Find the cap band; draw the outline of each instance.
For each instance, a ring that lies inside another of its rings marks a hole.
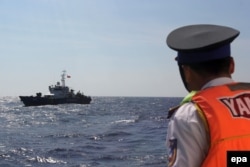
[[[191,52],[183,52],[179,51],[176,60],[181,64],[191,64],[198,63],[211,60],[219,59],[228,57],[231,55],[230,48],[230,44],[226,44],[228,45],[225,45],[216,49],[207,50],[198,52],[199,51]]]

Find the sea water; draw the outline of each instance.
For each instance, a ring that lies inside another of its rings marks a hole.
[[[23,167],[27,166],[42,167],[122,167],[135,167],[139,166],[162,167],[167,165],[167,152],[165,143],[168,123],[167,117],[168,109],[176,105],[180,102],[181,98],[157,97],[93,97],[91,104],[87,105],[72,104],[39,106],[33,107],[23,107],[23,105],[17,97],[0,97],[0,167]]]

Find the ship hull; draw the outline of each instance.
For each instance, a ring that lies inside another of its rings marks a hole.
[[[85,97],[77,97],[59,98],[43,97],[25,96],[19,96],[22,102],[23,102],[25,106],[33,106],[50,105],[67,104],[90,104],[91,100],[91,97],[83,96]]]

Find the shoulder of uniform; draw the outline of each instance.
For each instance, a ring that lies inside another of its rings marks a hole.
[[[177,106],[171,107],[168,112],[167,120],[168,119],[172,117],[172,116],[178,109],[181,105],[179,105]]]
[[[182,118],[183,120],[184,116],[187,120],[188,118],[189,117],[195,114],[196,112],[196,108],[194,103],[192,102],[187,102],[181,105],[176,106],[169,109],[168,116],[167,118],[171,118],[174,114],[175,116],[175,117],[180,119]]]
[[[188,92],[190,93],[184,97],[180,104],[181,105],[178,105],[169,109],[168,116],[167,118],[170,118],[175,112],[177,110],[184,104],[191,102],[192,98],[197,92],[198,91],[190,91],[192,92]]]

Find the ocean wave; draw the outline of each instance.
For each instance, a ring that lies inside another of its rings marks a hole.
[[[44,136],[39,136],[42,138],[77,138],[85,135],[78,133],[69,133],[67,134],[59,133],[57,134],[52,134]]]
[[[67,162],[60,160],[54,159],[56,158],[49,157],[45,157],[35,156],[37,157],[30,158],[29,161],[34,162],[42,163],[55,164],[66,164]]]
[[[120,137],[129,136],[133,134],[126,132],[122,131],[118,131],[116,132],[111,132],[104,134],[104,137],[117,137],[115,136]]]
[[[152,155],[148,154],[143,156],[134,154],[126,155],[119,153],[115,154],[109,154],[101,155],[93,157],[92,161],[99,162],[99,165],[103,163],[106,164],[108,163],[106,162],[115,162],[113,163],[120,161],[122,165],[120,166],[140,166],[161,167],[165,165],[166,167],[166,157],[162,155]]]
[[[127,120],[119,120],[112,122],[114,124],[125,123],[125,124],[137,122],[136,121],[135,119],[129,119]]]

